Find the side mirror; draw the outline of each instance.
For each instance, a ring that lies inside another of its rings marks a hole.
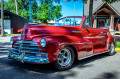
[[[85,23],[85,27],[89,27],[89,23]]]

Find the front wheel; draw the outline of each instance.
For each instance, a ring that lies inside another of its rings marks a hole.
[[[107,54],[110,56],[114,55],[116,53],[115,50],[115,45],[113,41],[110,45],[108,52],[109,51]]]
[[[65,47],[62,49],[61,50],[59,53],[58,57],[54,63],[55,68],[59,70],[65,70],[69,69],[72,65],[74,61],[74,50],[70,47]]]

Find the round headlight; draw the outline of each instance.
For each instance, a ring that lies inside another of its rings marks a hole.
[[[46,45],[46,39],[42,38],[40,42],[40,45],[43,47],[47,46]]]
[[[10,44],[13,44],[14,41],[12,37],[10,40]]]

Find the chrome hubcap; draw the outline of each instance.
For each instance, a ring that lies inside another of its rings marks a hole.
[[[62,49],[59,53],[58,58],[58,62],[61,66],[65,66],[69,65],[69,64],[71,60],[71,54],[70,50],[65,48],[66,49]]]
[[[111,45],[110,49],[111,53],[114,53],[115,49],[115,47],[113,43],[111,43]]]

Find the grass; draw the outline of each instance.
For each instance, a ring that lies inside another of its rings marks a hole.
[[[116,44],[116,48],[120,48],[120,41],[117,41]]]
[[[15,36],[20,36],[22,34],[4,34],[4,36],[10,37]]]

